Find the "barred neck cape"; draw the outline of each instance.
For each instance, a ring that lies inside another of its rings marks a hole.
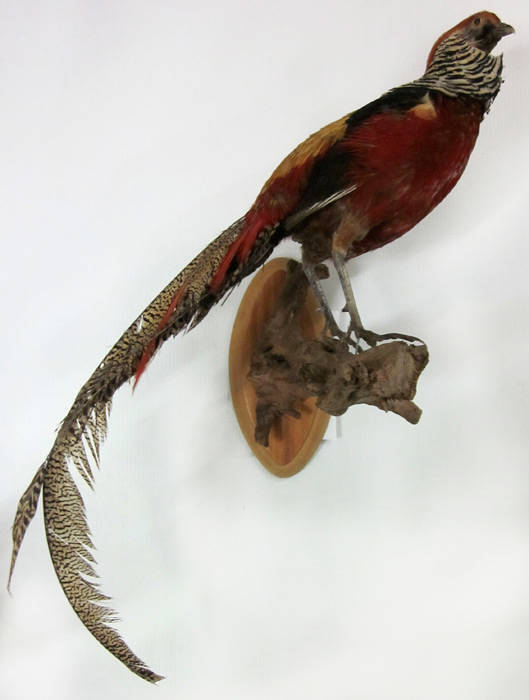
[[[472,46],[461,35],[455,34],[445,39],[439,46],[430,65],[422,77],[401,87],[409,87],[414,86],[431,88],[450,97],[467,96],[485,102],[485,111],[489,111],[491,105],[498,93],[503,82],[502,77],[503,59],[502,55],[494,56]]]

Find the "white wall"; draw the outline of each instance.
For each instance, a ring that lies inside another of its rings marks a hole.
[[[0,591],[0,696],[6,700],[91,698],[270,698],[411,700],[526,699],[529,692],[529,480],[528,468],[529,351],[527,199],[529,184],[528,87],[529,7],[519,0],[490,7],[519,31],[503,42],[506,83],[484,124],[471,164],[455,191],[430,217],[403,239],[350,265],[365,324],[379,331],[397,330],[425,337],[432,356],[416,397],[425,414],[417,427],[368,407],[353,408],[342,420],[342,438],[324,444],[307,469],[289,481],[276,480],[256,462],[240,434],[228,399],[227,354],[230,330],[245,284],[194,333],[167,343],[148,370],[133,398],[127,386],[117,395],[95,495],[86,496],[104,587],[122,616],[121,631],[134,650],[167,679],[155,690],[132,675],[94,641],[72,612],[56,580],[47,554],[40,508],[20,554],[11,597]],[[51,446],[55,429],[91,370],[138,312],[216,233],[244,212],[275,165],[297,142],[319,127],[421,73],[431,44],[441,32],[480,7],[460,3],[301,1],[194,3],[151,1],[30,2],[0,2],[0,104],[3,369],[1,415],[0,560],[7,576],[11,524],[17,500]],[[286,244],[277,252],[298,255],[295,246]]]

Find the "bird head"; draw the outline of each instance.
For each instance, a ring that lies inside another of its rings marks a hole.
[[[450,37],[456,35],[460,36],[472,46],[488,54],[489,54],[501,39],[515,31],[511,25],[502,22],[496,14],[486,11],[481,11],[468,17],[441,35],[432,48],[428,58],[427,67],[429,67],[440,44]]]

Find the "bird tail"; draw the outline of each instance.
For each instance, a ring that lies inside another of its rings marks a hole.
[[[143,351],[137,363],[134,373],[134,389],[151,358],[164,341],[171,336],[176,335],[184,328],[192,329],[206,316],[210,309],[222,299],[225,294],[266,260],[281,237],[279,225],[264,227],[249,224],[243,216],[215,239],[184,268],[180,274],[154,299],[133,325],[145,324]]]
[[[113,394],[122,384],[133,377],[136,384],[152,356],[165,340],[186,328],[194,327],[229,290],[264,261],[284,234],[280,225],[264,226],[258,220],[245,217],[237,221],[214,240],[170,282],[127,329],[99,364],[77,395],[71,408],[60,427],[51,450],[19,502],[12,530],[13,544],[9,582],[24,535],[35,513],[41,492],[43,496],[45,529],[52,562],[61,585],[71,605],[83,623],[102,645],[136,674],[154,683],[162,678],[150,670],[130,649],[113,626],[115,614],[105,603],[108,599],[97,586],[92,538],[86,518],[83,499],[70,471],[72,464],[92,489],[94,481],[92,465],[99,466],[101,442],[105,439]]]

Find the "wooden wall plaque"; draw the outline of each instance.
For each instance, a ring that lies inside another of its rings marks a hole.
[[[265,265],[255,276],[244,295],[235,320],[231,338],[229,357],[230,386],[233,403],[240,427],[251,449],[262,464],[273,474],[279,477],[289,477],[299,472],[306,465],[317,449],[326,431],[330,416],[317,408],[315,399],[311,398],[301,402],[297,408],[301,414],[301,418],[286,416],[276,419],[269,436],[269,446],[265,447],[254,440],[256,395],[248,376],[252,354],[267,322],[274,312],[287,274],[288,258],[276,258]],[[298,322],[303,333],[309,339],[320,337],[324,327],[324,318],[317,308],[313,293],[309,288],[302,311],[298,316]]]

